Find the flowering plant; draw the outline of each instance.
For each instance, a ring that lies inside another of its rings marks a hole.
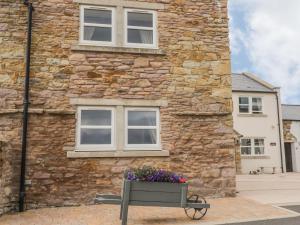
[[[126,179],[132,181],[151,182],[159,182],[178,183],[185,183],[188,181],[183,176],[172,172],[160,169],[157,169],[152,167],[144,166],[145,167],[135,169],[131,169],[127,171],[126,170],[125,177]]]

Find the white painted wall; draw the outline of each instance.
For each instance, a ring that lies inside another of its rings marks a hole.
[[[292,121],[291,128],[291,132],[296,138],[297,139],[295,143],[292,144],[292,150],[293,164],[293,168],[294,172],[300,172],[300,121]]]
[[[253,138],[257,137],[261,137],[265,139],[265,156],[242,156],[242,159],[241,163],[242,167],[242,173],[247,174],[251,171],[257,170],[261,167],[276,167],[276,173],[281,173],[281,161],[280,140],[280,136],[278,126],[278,115],[276,94],[270,93],[257,93],[233,92],[233,109],[234,129],[238,132],[245,137]],[[239,114],[239,96],[262,97],[263,111],[263,115],[247,115]],[[271,146],[271,143],[276,143],[276,146]],[[271,172],[271,169],[265,169],[266,171]]]

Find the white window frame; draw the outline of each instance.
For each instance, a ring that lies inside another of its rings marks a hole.
[[[159,108],[155,108],[137,107],[125,107],[125,127],[124,125],[125,131],[124,150],[161,150],[160,137],[160,113]],[[156,137],[157,143],[155,144],[128,144],[128,130],[129,128],[136,129],[156,129]],[[128,112],[130,111],[152,111],[156,112],[156,126],[128,126]]]
[[[98,46],[115,46],[116,42],[116,25],[115,12],[115,8],[113,7],[92,6],[87,5],[80,5],[80,40],[80,44],[84,44]],[[102,41],[98,41],[84,40],[84,26],[104,27],[110,27],[112,31],[112,39],[110,42]],[[104,10],[111,11],[112,19],[112,23],[111,25],[105,24],[85,23],[84,22],[84,10],[87,9]]]
[[[263,103],[263,97],[259,96],[239,96],[238,99],[238,110],[239,114],[250,114],[259,115],[263,114],[263,108],[264,110]],[[262,103],[262,110],[260,111],[253,111],[253,98],[260,98]],[[247,112],[240,112],[240,106],[243,105],[248,105],[249,109],[249,111]],[[248,104],[240,104],[239,101],[240,98],[248,98]]]
[[[263,98],[261,97],[251,97],[251,110],[252,114],[263,114]],[[261,100],[261,111],[254,111],[253,108],[253,98],[260,98]]]
[[[240,143],[240,149],[241,155],[242,156],[266,156],[265,140],[266,140],[265,138],[261,137],[256,137],[252,138],[248,137],[244,137],[240,139],[240,142],[241,144],[242,143],[242,139],[250,139],[251,141],[251,146],[242,146]],[[251,149],[251,154],[247,155],[249,154],[242,154],[242,147],[250,147]],[[264,154],[255,154],[255,147],[263,147],[264,150]],[[263,139],[264,141],[264,145],[262,146],[255,146],[255,139]]]
[[[240,139],[240,151],[242,156],[251,156],[252,154],[252,142],[251,138],[244,137]],[[250,154],[243,154],[242,151],[243,146],[244,147],[248,147],[249,148],[250,147]],[[250,146],[243,145],[242,144],[242,140],[244,140],[245,139],[250,139]]]
[[[116,138],[115,131],[116,133],[115,124],[116,117],[115,108],[113,107],[85,107],[81,106],[77,108],[77,117],[76,130],[77,128],[76,135],[76,150],[83,151],[108,151],[116,150],[116,145],[115,136]],[[81,128],[86,128],[101,129],[110,128],[111,130],[111,144],[80,144],[81,139],[81,135],[80,134]],[[111,125],[109,126],[98,125],[98,126],[81,125],[81,111],[84,110],[110,110],[111,112]]]
[[[239,96],[238,101],[238,109],[240,114],[251,114],[251,105],[250,98],[247,96]],[[240,106],[242,106],[240,105],[245,106],[247,105],[248,107],[248,112],[241,112],[240,110]],[[240,104],[240,98],[247,98],[248,100],[248,104],[244,104]]]
[[[253,138],[253,154],[257,156],[265,155],[265,143],[265,139],[263,138]],[[257,154],[255,153],[255,149],[256,147],[263,148],[263,152],[264,152],[263,154]],[[255,144],[255,140],[257,140],[258,139],[262,139],[263,141],[263,145],[260,145],[256,146]]]
[[[124,44],[126,47],[141,48],[158,48],[158,41],[157,22],[157,12],[152,10],[143,10],[126,8],[124,10]],[[153,44],[149,44],[133,43],[128,43],[128,29],[148,30],[153,31]],[[128,26],[128,13],[130,12],[143,13],[148,14],[152,14],[153,18],[153,26],[152,28],[148,27],[136,26]]]

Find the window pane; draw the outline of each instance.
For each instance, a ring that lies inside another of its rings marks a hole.
[[[149,27],[153,27],[153,15],[148,13],[144,13],[128,12],[128,25],[131,26],[136,26]]]
[[[258,155],[263,155],[264,153],[264,147],[255,147],[254,150],[255,150],[255,154]]]
[[[144,30],[132,29],[128,29],[128,43],[132,43],[149,44],[153,44],[153,31],[149,30]]]
[[[240,97],[239,100],[239,104],[249,104],[249,98],[247,97]]]
[[[156,112],[154,111],[128,111],[128,126],[156,126]]]
[[[84,22],[87,23],[107,24],[112,24],[112,12],[109,10],[105,10],[89,9],[85,9],[84,12]]]
[[[156,129],[128,129],[128,144],[155,144],[157,143],[156,136]]]
[[[112,40],[112,29],[108,27],[99,27],[85,26],[84,29],[84,40],[100,41],[104,41],[111,42]]]
[[[264,146],[264,139],[254,139],[254,145],[257,146]]]
[[[241,147],[241,154],[244,155],[251,155],[251,147]]]
[[[241,146],[251,146],[251,139],[241,139]]]
[[[79,144],[111,144],[111,129],[91,129],[81,128],[81,143]]]
[[[107,126],[111,125],[111,111],[109,110],[82,110],[81,113],[81,125],[100,125]]]
[[[259,111],[259,114],[262,110],[262,99],[260,98],[252,98],[252,109],[253,113],[258,113]]]
[[[247,105],[240,105],[239,108],[239,112],[242,113],[249,113],[249,106]]]

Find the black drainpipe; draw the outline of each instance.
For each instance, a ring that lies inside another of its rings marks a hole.
[[[284,168],[283,157],[282,153],[283,155],[283,151],[282,140],[281,142],[282,138],[281,132],[282,130],[281,125],[280,112],[281,114],[280,110],[279,99],[278,92],[276,89],[276,96],[277,106],[278,122],[278,127],[280,140],[279,144],[280,142],[280,151],[281,165],[282,173],[284,173]]]
[[[22,141],[21,163],[20,183],[19,198],[19,211],[22,212],[24,211],[25,185],[26,163],[27,139],[28,117],[29,95],[29,87],[30,65],[30,61],[31,43],[32,21],[32,16],[33,8],[32,3],[28,2],[28,0],[24,0],[24,5],[26,5],[28,9],[27,41],[26,54],[26,66],[25,75],[24,90],[23,111],[23,120]]]

